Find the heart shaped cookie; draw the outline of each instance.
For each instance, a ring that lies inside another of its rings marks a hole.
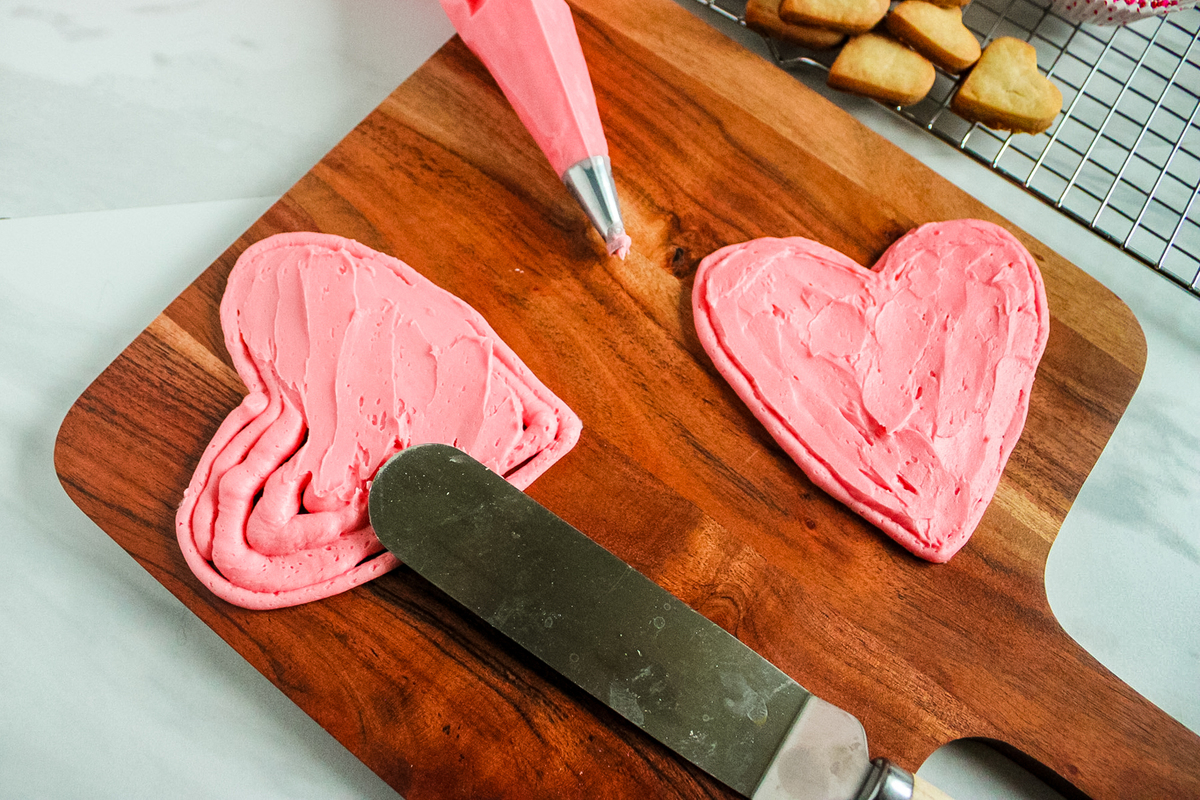
[[[783,21],[794,24],[812,26],[852,34],[864,33],[872,28],[883,19],[889,8],[889,0],[781,0],[778,13]]]
[[[920,102],[929,92],[935,82],[936,74],[933,64],[920,54],[885,33],[868,32],[854,37],[842,48],[827,74],[827,84],[833,88],[866,96],[892,106],[907,106]]]
[[[1049,128],[1061,110],[1063,100],[1060,90],[1038,69],[1036,48],[1027,42],[1010,37],[1001,37],[988,44],[981,56],[951,100],[951,109],[962,118],[996,129],[1024,133],[1039,133]]]
[[[217,597],[252,610],[290,606],[330,596],[374,578],[399,564],[374,536],[367,515],[368,484],[387,457],[412,444],[440,441],[463,449],[522,489],[574,446],[582,427],[576,415],[532,374],[475,310],[401,262],[349,239],[313,232],[272,236],[246,248],[231,271],[219,311],[227,350],[248,392],[242,403],[230,412],[203,453],[176,516],[176,535],[188,566]]]
[[[1049,316],[1040,272],[1028,251],[1005,229],[983,221],[959,220],[923,225],[900,238],[869,271],[833,249],[804,238],[760,239],[724,248],[704,258],[698,270],[692,298],[698,336],[720,372],[788,454],[816,484],[919,557],[944,563],[967,542],[994,494],[1006,462],[1025,424],[1032,381],[1047,339]]]
[[[947,72],[958,74],[973,65],[980,58],[981,50],[975,35],[963,24],[961,9],[944,7],[922,0],[904,0],[890,11],[886,19],[886,27],[891,34]]]
[[[803,25],[791,23],[781,19],[779,11],[782,0],[748,0],[743,14],[746,26],[766,37],[813,49],[826,49],[841,43],[846,37],[845,33],[811,25]]]

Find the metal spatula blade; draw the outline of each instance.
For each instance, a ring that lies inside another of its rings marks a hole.
[[[445,445],[431,444],[404,449],[380,469],[371,487],[369,507],[372,526],[383,544],[411,568],[555,670],[657,740],[741,794],[759,800],[892,800],[913,797],[913,777],[885,761],[869,762],[863,727],[853,716],[817,698],[748,647],[463,452]]]

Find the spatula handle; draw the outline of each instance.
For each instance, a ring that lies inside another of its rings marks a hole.
[[[913,789],[912,800],[951,800],[950,796],[945,793],[933,785],[918,776],[914,776],[914,785]]]
[[[872,769],[865,783],[855,800],[952,800],[949,796],[925,780],[903,769],[883,758],[878,758],[872,761]]]

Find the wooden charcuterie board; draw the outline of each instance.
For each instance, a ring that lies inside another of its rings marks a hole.
[[[1058,787],[1099,798],[1200,796],[1200,739],[1123,684],[1064,634],[1047,605],[1043,577],[1047,554],[1065,515],[1135,390],[1145,361],[1145,341],[1131,312],[1096,281],[779,70],[720,35],[669,0],[573,0],[607,133],[633,251],[626,261],[611,260],[482,67],[455,38],[375,110],[170,305],[87,390],[63,421],[55,464],[69,494],[106,532],[260,671],[406,798],[712,797],[726,790],[518,651],[405,568],[335,598],[279,611],[249,612],[214,599],[188,571],[174,539],[173,514],[203,447],[244,391],[223,346],[217,311],[226,276],[240,251],[266,235],[298,229],[336,233],[400,258],[480,311],[530,368],[583,418],[584,432],[578,446],[530,487],[532,496],[747,643],[811,690],[862,719],[873,751],[912,769],[948,740],[972,736],[998,742],[1058,775]],[[965,217],[1003,223],[1027,244],[1043,271],[1053,319],[1048,347],[1034,385],[1028,424],[974,539],[946,566],[920,562],[813,486],[722,381],[695,336],[689,301],[697,261],[720,246],[760,236],[807,235],[869,266],[897,237],[922,222]]]

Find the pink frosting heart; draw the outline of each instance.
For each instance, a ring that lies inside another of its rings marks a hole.
[[[574,445],[582,429],[578,417],[527,369],[475,310],[401,262],[348,239],[314,232],[276,235],[250,246],[231,271],[220,309],[226,347],[249,393],[221,424],[201,458],[176,516],[177,538],[189,567],[214,594],[236,605],[256,609],[290,606],[334,595],[398,566],[375,537],[367,517],[368,484],[384,461],[407,445],[430,442],[454,444],[523,489]]]
[[[1048,337],[1049,315],[1040,273],[1030,253],[1005,229],[976,219],[923,224],[897,241],[869,271],[837,251],[805,238],[761,239],[723,248],[701,261],[692,296],[698,336],[721,374],[811,480],[916,555],[944,563],[967,542],[993,496],[1007,460],[1024,427],[1033,379]]]

